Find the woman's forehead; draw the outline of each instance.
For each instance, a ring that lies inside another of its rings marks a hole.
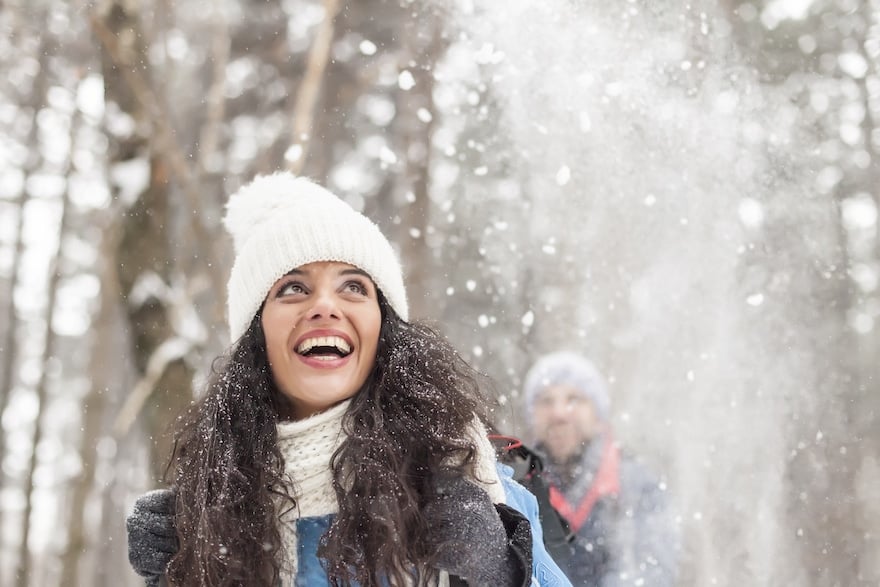
[[[287,272],[283,277],[291,275],[298,275],[307,277],[328,274],[336,276],[359,275],[363,276],[373,281],[371,276],[365,271],[351,264],[337,261],[319,261],[302,265]]]

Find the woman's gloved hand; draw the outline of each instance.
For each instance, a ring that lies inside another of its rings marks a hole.
[[[174,525],[175,493],[172,489],[160,489],[146,493],[138,498],[126,520],[128,538],[129,560],[135,571],[145,578],[148,587],[157,587],[161,585],[168,564],[178,549],[178,542]]]
[[[515,587],[523,584],[526,577],[530,577],[531,571],[516,549],[512,548],[508,538],[508,532],[488,494],[475,484],[459,475],[444,474],[437,481],[435,498],[426,504],[423,513],[430,526],[431,540],[436,547],[435,563],[438,568],[462,579],[470,586]]]

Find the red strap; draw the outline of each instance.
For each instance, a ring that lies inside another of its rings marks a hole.
[[[577,533],[586,521],[599,498],[608,495],[619,495],[619,448],[609,434],[606,439],[599,467],[594,482],[587,493],[575,509],[557,488],[552,486],[549,488],[550,504],[568,521],[572,531]]]
[[[507,451],[513,450],[522,447],[523,443],[519,438],[511,436],[496,434],[488,434],[489,441],[495,441],[499,443],[505,443],[501,449]]]

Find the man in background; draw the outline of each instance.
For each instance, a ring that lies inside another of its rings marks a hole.
[[[609,421],[610,401],[607,384],[592,363],[576,353],[561,351],[541,357],[528,372],[524,385],[526,414],[535,446],[544,461],[544,480],[549,483],[550,502],[568,523],[575,538],[571,544],[569,556],[557,556],[557,562],[576,587],[615,587],[627,585],[650,587],[673,586],[676,576],[677,540],[668,516],[664,489],[648,469],[622,450],[614,439]]]

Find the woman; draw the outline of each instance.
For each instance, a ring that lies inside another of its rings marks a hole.
[[[462,582],[473,585],[526,585],[536,573],[554,580],[544,584],[569,584],[543,549],[539,526],[528,524],[521,511],[536,520],[534,502],[505,472],[500,476],[482,423],[489,422],[474,372],[440,336],[425,326],[410,323],[401,268],[390,244],[374,224],[331,193],[305,179],[282,173],[256,179],[230,198],[224,223],[234,238],[236,256],[228,286],[228,311],[233,347],[202,398],[179,423],[173,457],[175,491],[154,492],[139,499],[128,521],[130,558],[136,570],[153,582],[165,572],[172,585],[429,585]]]

